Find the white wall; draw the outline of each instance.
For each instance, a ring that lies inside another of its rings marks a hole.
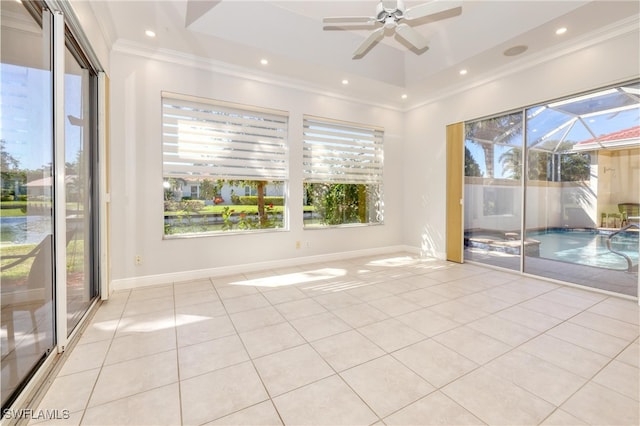
[[[177,273],[328,254],[394,246],[402,244],[403,172],[403,116],[401,112],[339,99],[221,72],[202,66],[198,68],[116,51],[111,54],[111,171],[111,260],[113,280],[135,285],[137,278]],[[161,125],[161,90],[263,107],[289,111],[290,181],[288,199],[291,210],[289,231],[163,240],[163,207]],[[385,127],[385,224],[381,226],[367,226],[335,229],[303,230],[302,203],[302,114],[309,114]],[[135,265],[135,256],[142,256],[142,265]],[[296,241],[301,241],[302,248],[296,250]]]
[[[418,248],[425,254],[444,258],[446,247],[445,235],[446,219],[446,125],[454,123],[479,118],[594,89],[602,86],[637,78],[640,73],[639,37],[637,29],[574,51],[560,52],[553,58],[545,62],[541,60],[534,66],[514,72],[503,70],[495,77],[487,78],[483,84],[470,87],[406,112],[405,130],[406,134],[404,157],[405,200],[404,217],[404,241],[407,245]]]

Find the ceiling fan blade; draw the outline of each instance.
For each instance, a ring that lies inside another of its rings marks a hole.
[[[417,49],[420,50],[424,49],[428,47],[428,40],[426,39],[418,32],[413,28],[406,24],[402,23],[396,26],[396,33],[401,37],[412,45]]]
[[[462,3],[461,1],[443,1],[433,0],[433,1],[407,9],[404,13],[404,19],[409,20],[417,19],[431,15],[437,14],[443,12],[461,7]]]
[[[375,17],[353,16],[346,16],[344,17],[327,17],[323,18],[323,24],[350,23],[366,23],[375,22]]]
[[[385,28],[381,27],[373,31],[356,50],[353,55],[353,59],[360,57],[376,42],[383,38]]]

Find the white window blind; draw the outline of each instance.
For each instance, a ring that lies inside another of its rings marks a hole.
[[[162,92],[163,148],[163,173],[165,177],[199,177],[212,179],[282,181],[288,178],[287,128],[289,118],[283,112]]]
[[[303,145],[303,171],[304,181],[310,183],[328,182],[335,183],[364,184],[382,184],[383,160],[383,129],[352,123],[341,122],[317,117],[304,116]]]

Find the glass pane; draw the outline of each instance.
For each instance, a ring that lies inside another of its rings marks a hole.
[[[1,297],[1,376],[1,396],[3,408],[11,402],[14,392],[54,345],[53,266],[53,195],[52,163],[53,159],[52,128],[52,78],[49,62],[50,42],[43,31],[19,2],[4,2],[0,3],[2,18],[1,37],[0,92],[0,133],[1,185],[0,212],[1,228],[0,245],[1,267],[0,277]]]
[[[264,229],[280,229],[285,227],[285,181],[264,181],[244,180],[240,181],[178,178],[165,178],[163,183],[164,191],[164,235],[198,234],[235,231],[246,231]]]
[[[470,260],[516,270],[520,270],[521,232],[521,185],[522,163],[522,114],[518,113],[482,120],[467,124],[465,130],[465,178],[464,259]]]
[[[529,110],[526,115],[533,118],[526,124],[529,143],[526,200],[526,236],[535,248],[526,252],[524,272],[629,295],[637,295],[638,263],[638,231],[640,196],[640,135],[638,99],[633,93],[637,84],[621,88],[614,88]],[[567,131],[553,131],[564,127]]]
[[[303,183],[304,194],[303,205],[303,221],[305,227],[311,227],[330,226],[350,224],[369,224],[382,223],[383,219],[381,186],[372,184],[334,183]]]
[[[68,333],[71,333],[97,294],[97,288],[91,261],[93,244],[91,204],[92,194],[91,182],[92,164],[92,125],[91,114],[94,110],[91,106],[91,84],[94,78],[90,72],[82,67],[67,48],[65,52],[65,112],[66,116],[65,127],[66,210],[67,244],[67,317]]]

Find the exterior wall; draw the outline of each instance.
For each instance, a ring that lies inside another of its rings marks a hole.
[[[404,240],[407,245],[418,248],[425,254],[445,258],[446,243],[444,231],[446,223],[446,185],[444,179],[446,168],[446,125],[480,118],[571,95],[596,88],[637,78],[640,74],[640,38],[637,27],[614,37],[585,45],[516,72],[504,70],[486,78],[481,84],[453,91],[448,95],[412,109],[406,113],[405,130],[407,136],[404,148],[405,192]]]
[[[404,121],[402,112],[301,90],[261,77],[242,75],[193,60],[150,53],[146,56],[118,51],[117,44],[110,58],[111,70],[111,252],[112,276],[114,280],[131,280],[184,272],[245,265],[345,252],[391,247],[402,244],[403,164]],[[161,91],[166,91],[280,110],[289,112],[289,142],[290,182],[287,189],[289,231],[279,231],[163,240],[163,193],[161,131]],[[385,207],[385,225],[303,230],[302,143],[302,118],[306,114],[381,126],[385,129],[384,203]],[[135,265],[135,256],[141,256],[142,265]]]

